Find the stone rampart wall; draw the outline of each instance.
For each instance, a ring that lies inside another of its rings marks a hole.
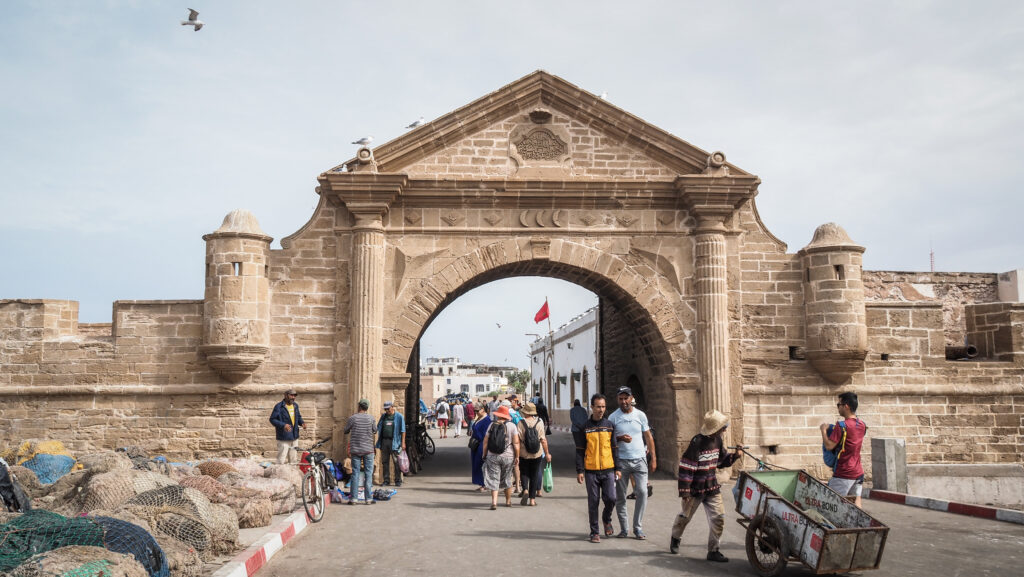
[[[917,272],[883,271],[864,271],[863,276],[867,301],[893,301],[920,302],[937,301],[942,303],[944,340],[946,345],[958,346],[963,345],[966,332],[965,305],[998,301],[998,275],[993,273]]]

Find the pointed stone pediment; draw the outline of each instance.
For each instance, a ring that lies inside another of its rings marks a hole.
[[[699,173],[705,169],[708,153],[618,108],[602,99],[544,71],[538,71],[374,149],[373,156],[380,172],[403,172],[414,178],[486,179],[491,178],[531,179],[624,179],[671,180],[677,176]],[[334,169],[354,168],[355,158]],[[732,166],[732,174],[747,174]]]

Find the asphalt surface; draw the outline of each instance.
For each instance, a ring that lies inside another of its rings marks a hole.
[[[661,462],[670,471],[654,476],[654,496],[649,500],[644,525],[649,540],[603,538],[600,544],[589,543],[585,489],[576,483],[571,435],[557,432],[551,438],[555,475],[554,491],[538,500],[537,507],[520,507],[515,497],[512,507],[489,511],[490,494],[474,492],[469,473],[469,456],[465,437],[437,440],[433,430],[438,453],[425,461],[426,470],[409,478],[392,500],[369,506],[331,505],[321,523],[309,527],[287,545],[257,574],[261,577],[414,575],[426,570],[435,575],[507,575],[549,577],[585,575],[596,572],[606,575],[756,575],[746,559],[743,528],[737,522],[729,487],[724,490],[727,522],[721,550],[731,561],[721,564],[705,561],[708,526],[699,512],[685,533],[679,555],[667,553],[671,527],[679,508],[674,479],[675,457]],[[849,573],[855,575],[944,577],[1024,575],[1024,526],[865,500],[864,509],[891,528],[879,570]],[[782,575],[812,575],[808,569],[792,561]]]

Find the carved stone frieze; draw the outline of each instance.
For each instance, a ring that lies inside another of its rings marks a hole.
[[[484,221],[488,223],[489,225],[494,226],[502,220],[503,216],[499,213],[495,212],[491,212],[483,216]]]
[[[624,228],[629,228],[633,224],[639,220],[636,216],[628,214],[624,214],[616,217],[617,222]]]
[[[463,221],[465,217],[461,214],[457,212],[453,211],[449,211],[442,214],[440,218],[451,226],[456,226],[459,222]]]
[[[519,219],[521,226],[529,228],[545,228],[549,227],[560,228],[565,226],[564,210],[525,210],[520,213]]]
[[[665,212],[660,212],[657,218],[659,222],[663,225],[668,225],[676,220],[676,213],[668,211],[663,211]]]
[[[405,222],[411,225],[417,225],[422,219],[422,214],[418,211],[406,211],[404,218]]]
[[[592,225],[599,220],[599,217],[592,213],[585,213],[579,216],[579,220],[583,225],[588,227]]]

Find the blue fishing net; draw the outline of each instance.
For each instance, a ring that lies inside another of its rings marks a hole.
[[[75,460],[69,456],[38,453],[33,458],[22,463],[23,466],[33,471],[36,475],[41,484],[52,484],[71,471],[75,464]]]
[[[132,556],[145,568],[151,577],[169,577],[168,563],[165,554],[160,546],[148,531],[134,524],[114,518],[98,516],[89,518],[104,528],[104,547],[108,550]]]

